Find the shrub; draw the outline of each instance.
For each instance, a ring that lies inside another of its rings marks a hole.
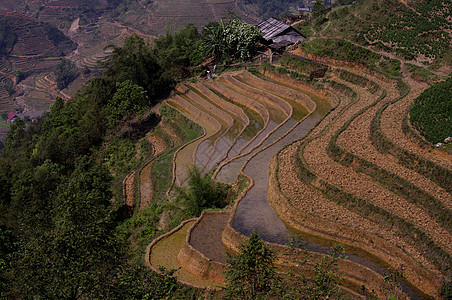
[[[414,102],[410,110],[410,121],[414,126],[426,139],[432,143],[442,142],[446,138],[452,133],[452,78],[449,78],[447,81],[441,82],[423,92]]]
[[[276,252],[271,249],[262,241],[257,233],[253,232],[245,243],[239,244],[239,253],[234,255],[230,255],[227,261],[228,267],[225,273],[227,284],[225,290],[225,299],[249,299],[264,298],[272,293],[272,288],[276,282],[281,281],[276,272],[276,268],[274,264],[276,260]]]
[[[199,215],[205,208],[222,208],[227,205],[228,195],[231,188],[229,185],[217,182],[208,174],[202,174],[200,169],[195,166],[189,169],[188,187],[185,188],[181,187],[176,187],[177,199],[183,203],[186,207],[187,215]]]

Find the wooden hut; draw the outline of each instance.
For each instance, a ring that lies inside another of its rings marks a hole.
[[[261,30],[263,38],[269,46],[273,49],[278,50],[290,45],[303,41],[305,38],[297,31],[291,26],[273,18],[270,18],[258,24],[257,27]]]

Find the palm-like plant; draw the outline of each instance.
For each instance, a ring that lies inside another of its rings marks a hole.
[[[203,43],[206,55],[214,55],[215,60],[221,58],[223,53],[224,45],[224,24],[221,19],[220,22],[217,26],[210,26],[205,28],[208,34],[204,38]]]

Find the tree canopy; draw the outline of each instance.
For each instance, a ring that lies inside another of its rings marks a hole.
[[[214,23],[206,27],[206,34],[204,38],[204,46],[205,50],[208,55],[214,55],[215,57],[224,59],[228,57],[234,57],[243,60],[250,60],[257,52],[258,43],[262,35],[259,29],[238,19],[234,18],[225,23],[221,19],[219,23]]]
[[[225,273],[227,284],[225,290],[225,295],[227,299],[255,299],[264,298],[272,295],[276,296],[276,285],[281,279],[278,275],[274,264],[276,259],[276,252],[266,246],[257,233],[253,232],[248,238],[246,242],[239,245],[239,253],[230,255],[227,261],[228,267]]]
[[[76,63],[74,63],[67,59],[63,58],[57,66],[55,72],[55,74],[57,78],[57,87],[61,90],[67,87],[79,74],[79,73],[75,64]]]
[[[168,89],[170,80],[163,76],[163,70],[152,51],[152,49],[142,38],[137,35],[132,35],[126,39],[122,47],[113,46],[114,50],[108,61],[103,64],[105,69],[104,76],[107,80],[114,82],[122,82],[129,80],[135,84],[145,89],[152,105],[158,102],[158,97]]]

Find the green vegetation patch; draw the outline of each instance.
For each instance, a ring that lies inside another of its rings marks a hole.
[[[437,0],[423,1],[419,4],[413,6],[413,9],[404,9],[394,16],[372,25],[364,37],[371,43],[378,43],[381,45],[390,45],[391,49],[395,49],[407,59],[412,59],[420,55],[433,59],[442,56],[445,52],[450,51],[451,38],[447,31],[451,29],[450,17],[451,1]]]
[[[0,121],[0,128],[9,128],[9,124],[3,121]]]
[[[284,53],[282,57],[278,62],[282,65],[289,68],[297,71],[301,73],[310,74],[313,72],[318,70],[327,68],[326,66],[309,60],[298,57],[292,56],[286,53]]]
[[[330,25],[321,34],[332,36],[342,36],[358,42],[364,42],[364,38],[362,36],[370,25],[376,23],[386,20],[387,18],[395,16],[395,14],[405,7],[400,1],[392,0],[362,0],[352,5],[341,6],[332,9],[331,13],[328,14],[328,18]],[[350,5],[352,1],[347,1]]]
[[[356,99],[358,95],[357,94],[353,89],[346,85],[332,80],[330,81],[328,81],[328,82],[331,87],[332,88],[338,92],[339,92],[351,98],[352,99]]]
[[[381,55],[375,53],[362,47],[353,44],[347,41],[338,39],[330,38],[323,39],[316,39],[301,44],[301,48],[308,52],[322,56],[330,57],[334,59],[354,61],[361,63],[369,67],[374,68],[376,67],[377,63],[381,59]]]
[[[370,131],[370,138],[377,151],[384,153],[389,153],[398,159],[399,163],[404,166],[415,171],[436,183],[447,191],[452,193],[452,182],[448,179],[452,177],[452,171],[424,158],[399,147],[386,137],[382,131],[380,125],[381,117],[384,110],[390,105],[407,95],[410,87],[400,80],[398,82],[398,88],[400,91],[401,96],[398,98],[383,105],[377,112],[371,124]],[[407,118],[406,116],[402,124],[402,129],[404,133],[418,140],[418,141],[425,148],[425,141],[419,137],[417,133],[413,133],[411,128],[408,124]]]
[[[276,17],[285,15],[291,12],[291,8],[295,8],[301,6],[305,7],[303,3],[297,0],[274,0],[270,1],[254,0],[239,0],[238,3],[246,12],[251,14],[261,19],[267,19],[271,17]]]
[[[385,75],[392,78],[396,78],[401,76],[400,70],[401,66],[401,62],[399,60],[395,59],[388,59],[385,56],[381,62],[380,61],[376,70],[379,71]]]
[[[351,72],[344,70],[340,70],[339,77],[343,80],[354,84],[359,86],[363,88],[367,88],[368,89],[370,93],[374,94],[378,92],[380,88],[380,86],[376,83],[370,80],[363,76],[355,74]]]
[[[452,78],[449,78],[447,81],[441,82],[426,90],[416,99],[410,109],[410,122],[427,140],[433,143],[443,142],[445,138],[452,135]]]
[[[433,85],[433,83],[439,79],[434,73],[425,68],[417,66],[412,64],[406,63],[405,65],[412,74],[411,76],[416,79],[420,79],[428,81],[429,83]]]

